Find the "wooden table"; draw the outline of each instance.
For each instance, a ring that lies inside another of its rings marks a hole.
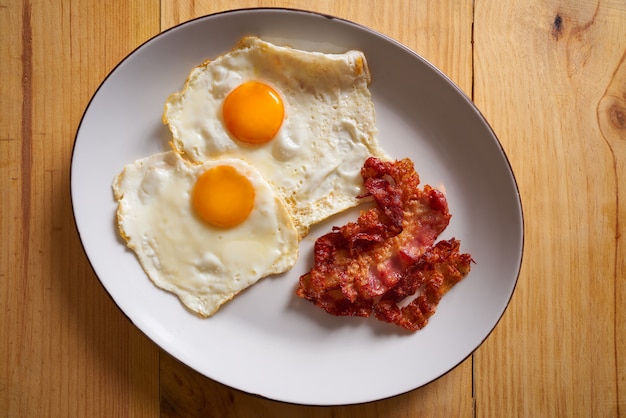
[[[0,183],[2,192],[0,261],[0,417],[242,416],[285,417],[452,417],[605,417],[626,416],[626,3],[622,0],[597,1],[457,0],[282,1],[118,0],[0,0]],[[192,18],[224,10],[259,6],[282,6],[314,10],[352,20],[397,39],[436,65],[468,94],[491,123],[509,157],[519,185],[525,216],[525,250],[521,275],[510,306],[493,333],[471,357],[448,374],[423,388],[383,401],[344,407],[305,407],[256,398],[209,380],[170,357],[138,331],[115,305],[90,268],[75,229],[70,201],[69,174],[73,139],[84,109],[103,78],[132,50],[157,33]]]

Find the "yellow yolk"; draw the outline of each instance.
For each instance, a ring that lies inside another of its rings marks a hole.
[[[235,226],[244,221],[253,209],[255,197],[255,191],[250,181],[231,166],[218,166],[204,172],[198,179],[193,190],[192,201],[197,214],[205,221],[215,226],[227,228]]]
[[[270,141],[277,133],[281,126],[284,116],[284,105],[279,95],[271,86],[255,81],[249,81],[240,85],[230,92],[223,103],[223,117],[227,130],[237,139],[244,142],[254,144],[260,144]]]

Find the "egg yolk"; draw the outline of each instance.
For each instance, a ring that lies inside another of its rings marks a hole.
[[[192,201],[197,214],[205,221],[215,226],[226,228],[233,227],[241,223],[248,217],[254,206],[255,192],[254,188],[248,179],[231,166],[217,166],[206,171],[197,180],[192,193]]]
[[[260,144],[268,142],[276,135],[282,124],[284,116],[284,106],[281,97],[271,86],[255,81],[249,81],[240,85],[230,92],[223,102],[223,118],[227,129],[234,137],[241,141],[252,144]]]

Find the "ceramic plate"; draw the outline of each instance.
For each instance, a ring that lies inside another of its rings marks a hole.
[[[474,105],[448,78],[418,55],[388,37],[348,21],[308,12],[280,9],[251,9],[223,13],[192,20],[158,35],[135,50],[112,71],[97,90],[83,116],[76,136],[71,169],[71,191],[75,220],[84,249],[98,278],[122,311],[156,344],[198,372],[232,387],[275,400],[314,405],[353,404],[390,397],[420,387],[440,377],[467,358],[493,330],[507,306],[516,285],[523,249],[523,216],[514,176],[497,138]],[[313,241],[334,225],[356,218],[358,211],[348,211],[316,227],[301,244],[298,264],[287,274],[266,278],[231,301],[210,319],[199,319],[187,311],[175,296],[155,287],[118,236],[115,221],[116,204],[111,189],[113,178],[128,162],[168,149],[169,132],[160,120],[164,103],[170,93],[180,90],[190,70],[204,60],[230,50],[243,35],[256,35],[273,42],[303,49],[334,53],[356,48],[365,52],[373,78],[371,89],[376,108],[380,143],[393,158],[411,157],[423,182],[445,190],[453,218],[440,239],[455,237],[461,240],[461,251],[471,253],[476,262],[467,278],[446,294],[427,327],[413,334],[373,319],[333,317],[294,295],[299,276],[311,267]]]

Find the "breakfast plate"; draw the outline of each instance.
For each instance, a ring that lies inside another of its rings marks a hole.
[[[519,194],[509,162],[492,129],[468,98],[443,74],[414,52],[380,33],[348,21],[311,12],[283,9],[251,9],[226,12],[195,19],[163,32],[137,48],[106,77],[88,105],[76,134],[71,166],[71,192],[75,221],[86,255],[105,289],[128,318],[160,347],[201,374],[242,391],[279,401],[315,405],[353,404],[382,399],[418,388],[445,374],[466,359],[488,337],[506,309],[517,282],[523,252],[523,218]],[[131,161],[169,149],[170,133],[160,118],[168,95],[180,90],[190,70],[204,60],[227,52],[245,35],[254,35],[272,42],[306,50],[336,53],[352,49],[364,51],[373,78],[370,88],[375,106],[380,144],[392,158],[411,157],[423,183],[444,190],[453,218],[440,238],[459,238],[462,252],[470,252],[475,262],[469,275],[445,295],[427,327],[413,334],[370,318],[334,317],[294,295],[299,277],[311,268],[314,240],[332,227],[356,218],[359,209],[348,210],[315,226],[300,244],[298,262],[289,272],[265,278],[233,299],[208,319],[200,319],[185,309],[176,296],[154,286],[143,271],[134,253],[126,248],[116,229],[115,216],[117,205],[112,192],[113,178]]]

